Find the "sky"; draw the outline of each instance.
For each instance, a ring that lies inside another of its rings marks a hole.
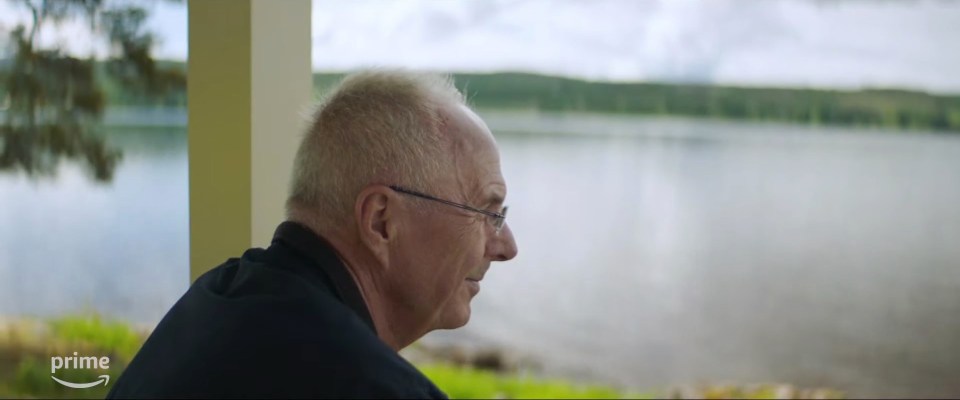
[[[427,0],[313,0],[313,65],[315,70],[348,70],[371,65],[449,71],[527,71],[597,80],[690,82],[735,85],[850,88],[871,87],[898,87],[942,93],[960,93],[960,1],[950,0],[782,0],[683,0],[661,1],[625,0],[476,0],[452,1]],[[149,26],[161,40],[154,54],[160,58],[185,60],[187,49],[186,4],[152,3]],[[60,33],[44,32],[44,40],[89,53],[91,40],[83,40],[82,26],[63,26]],[[7,0],[0,0],[0,30],[9,28],[18,14]]]

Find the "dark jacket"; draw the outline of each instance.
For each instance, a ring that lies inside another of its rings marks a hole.
[[[251,249],[202,275],[164,317],[109,393],[108,398],[153,397],[244,397],[429,398],[446,398],[444,394],[416,369],[378,338],[368,310],[355,283],[328,243],[301,225],[286,221],[278,227],[272,245],[267,249]]]

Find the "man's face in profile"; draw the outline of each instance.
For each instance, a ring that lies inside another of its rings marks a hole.
[[[397,251],[403,253],[408,262],[402,267],[407,273],[397,285],[407,290],[405,298],[416,304],[409,304],[432,316],[431,329],[453,329],[465,325],[470,317],[470,301],[479,291],[481,283],[492,261],[505,261],[516,257],[517,247],[510,229],[506,223],[498,234],[489,216],[441,205],[422,213],[410,213],[408,237]],[[479,117],[465,106],[454,106],[446,109],[445,130],[454,138],[451,151],[454,167],[445,181],[444,193],[436,193],[438,197],[460,202],[482,210],[501,212],[506,194],[506,186],[500,170],[499,153],[492,134]]]

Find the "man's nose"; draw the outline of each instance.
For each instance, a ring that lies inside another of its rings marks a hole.
[[[518,252],[517,245],[511,229],[508,224],[505,224],[499,234],[495,235],[491,241],[493,248],[491,250],[492,255],[491,259],[494,261],[506,261],[515,258]]]

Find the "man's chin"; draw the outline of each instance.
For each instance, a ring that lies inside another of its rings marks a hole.
[[[471,307],[468,300],[465,304],[459,304],[453,309],[449,308],[445,309],[438,320],[438,323],[435,329],[456,329],[465,326],[469,321],[471,313]]]

